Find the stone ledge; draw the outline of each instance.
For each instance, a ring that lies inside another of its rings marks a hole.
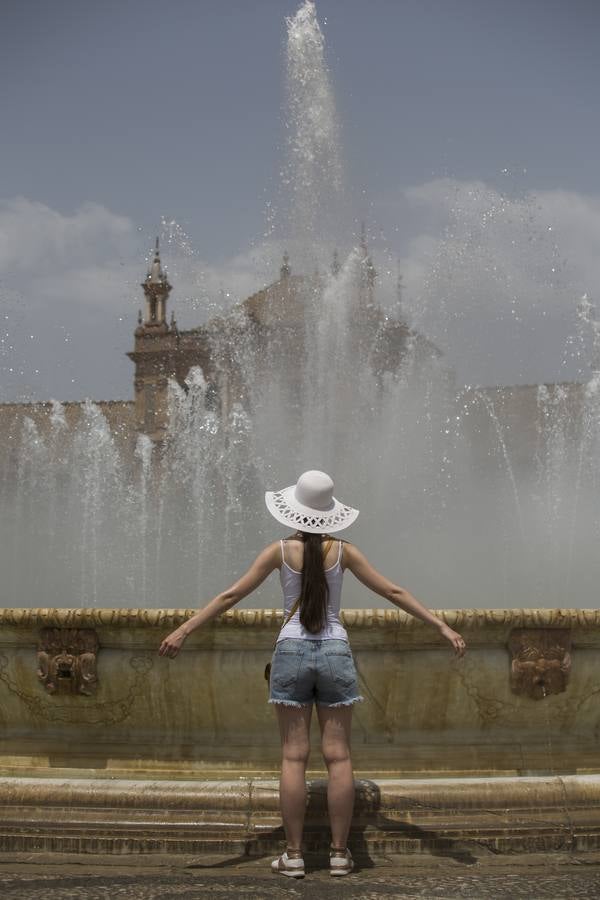
[[[39,778],[0,778],[0,850],[121,853],[140,852],[239,852],[249,856],[280,848],[283,835],[278,809],[278,785],[275,780],[245,779],[226,781],[155,781]],[[350,843],[364,852],[441,852],[471,845],[500,852],[555,849],[584,850],[600,849],[600,775],[535,778],[479,778],[411,780],[357,780],[356,804]],[[326,781],[309,781],[306,828],[307,848],[325,847],[328,836],[326,814]]]
[[[197,609],[96,608],[0,608],[0,624],[13,627],[34,626],[91,627],[97,626],[161,627],[176,626],[193,614]],[[431,610],[435,615],[454,628],[480,628],[484,626],[517,627],[594,627],[600,625],[600,609],[527,608],[499,609],[466,608]],[[429,626],[405,612],[386,608],[346,609],[340,614],[344,624],[355,629],[387,627],[392,624],[405,629],[429,629]],[[283,616],[280,609],[240,609],[227,612],[206,628],[223,627],[264,627],[274,629],[282,624]]]
[[[59,778],[40,773],[39,777],[0,777],[0,816],[2,807],[35,804],[81,807],[92,805],[103,808],[144,809],[218,810],[269,811],[278,809],[279,779],[240,776],[236,779],[192,780],[145,780],[130,778]],[[528,776],[410,779],[356,779],[356,799],[355,810],[372,814],[382,810],[489,810],[560,808],[566,804],[572,809],[597,805],[600,813],[600,774],[567,776]],[[319,800],[325,809],[327,780],[317,778],[308,781],[309,805]]]

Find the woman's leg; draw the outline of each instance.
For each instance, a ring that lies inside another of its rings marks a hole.
[[[329,773],[328,790],[328,807],[332,838],[332,845],[336,848],[345,848],[351,823],[354,803],[355,789],[350,750],[350,739],[352,715],[352,706],[330,707],[319,705],[317,709],[321,731],[323,757]]]
[[[276,706],[282,745],[282,766],[280,784],[280,802],[283,824],[286,836],[288,850],[300,850],[306,806],[306,791],[305,772],[310,750],[310,724],[313,704],[305,707],[295,707],[277,704]]]

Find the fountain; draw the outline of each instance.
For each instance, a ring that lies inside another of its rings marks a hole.
[[[278,281],[193,335],[165,322],[167,288],[158,253],[144,285],[149,310],[136,335],[134,358],[156,324],[174,345],[188,349],[201,338],[211,363],[173,373],[145,409],[157,428],[139,429],[139,408],[127,403],[43,404],[0,408],[4,428],[0,454],[0,565],[3,570],[0,660],[0,786],[7,846],[124,849],[268,846],[279,838],[274,777],[279,745],[263,695],[262,669],[282,613],[271,610],[280,592],[271,581],[248,603],[190,639],[176,662],[156,657],[160,637],[238,574],[253,554],[276,535],[262,503],[263,488],[290,482],[305,468],[333,471],[341,493],[363,511],[352,533],[375,565],[408,587],[468,639],[469,656],[458,663],[423,625],[393,610],[367,609],[361,585],[347,581],[345,614],[367,703],[356,714],[355,761],[360,778],[357,824],[371,842],[412,850],[475,837],[497,849],[562,846],[597,846],[597,740],[600,692],[594,670],[600,615],[594,606],[600,566],[597,465],[600,424],[597,323],[587,297],[580,306],[581,325],[593,336],[593,365],[589,383],[487,388],[462,387],[419,321],[407,322],[403,297],[394,294],[393,276],[375,271],[366,228],[349,235],[341,227],[351,219],[341,163],[339,128],[315,6],[307,0],[288,22],[287,131],[290,143],[272,244],[288,248]],[[465,281],[465,254],[446,253],[428,278],[421,302],[450,315],[444,284]],[[142,402],[148,381],[141,367],[136,372],[136,397]],[[38,810],[41,795],[59,811],[54,821]],[[128,809],[139,833],[122,824],[114,808]],[[78,808],[79,832],[64,836],[74,805]],[[29,826],[14,830],[14,809],[26,810]],[[463,242],[476,257],[477,241],[470,226]],[[322,789],[315,781],[310,802],[318,810]],[[495,224],[492,213],[485,216],[486,241]],[[564,821],[578,808],[578,829]],[[168,808],[172,837],[161,826]]]
[[[499,300],[513,309],[515,274],[526,262],[540,278],[550,262],[555,267],[555,250],[532,238],[527,200],[505,198],[500,206],[481,189],[457,200],[448,234],[421,285],[419,303],[394,295],[395,273],[373,265],[366,228],[352,230],[340,148],[340,130],[314,4],[305,3],[288,23],[285,129],[288,143],[277,216],[270,221],[272,247],[289,249],[278,281],[195,334],[166,325],[169,286],[157,256],[144,283],[148,311],[136,335],[136,412],[125,403],[37,404],[28,407],[1,407],[0,492],[4,513],[0,527],[1,602],[3,606],[161,607],[198,606],[240,573],[246,563],[275,533],[260,500],[264,487],[293,481],[299,471],[315,467],[334,472],[338,487],[364,511],[355,536],[374,563],[433,607],[594,607],[599,576],[600,499],[595,464],[599,437],[598,330],[592,302],[586,297],[579,307],[579,326],[592,340],[590,382],[493,388],[462,386],[421,324],[435,322],[436,336],[446,343],[481,288],[482,271],[491,271]],[[143,352],[158,333],[173,348],[172,376],[150,402]],[[196,340],[206,342],[204,371],[184,363]],[[359,609],[365,602],[361,586],[348,582],[345,602]],[[246,602],[258,608],[273,605],[270,583]],[[159,443],[147,441],[159,433],[162,401],[170,427]]]

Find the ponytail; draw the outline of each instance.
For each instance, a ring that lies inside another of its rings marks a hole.
[[[300,622],[307,631],[314,634],[320,632],[326,623],[329,588],[324,570],[321,535],[303,532],[304,551],[300,599]]]

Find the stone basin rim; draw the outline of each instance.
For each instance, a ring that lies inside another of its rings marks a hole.
[[[176,626],[196,612],[198,608],[88,607],[0,607],[0,624],[7,626],[90,626],[168,627]],[[468,608],[430,610],[440,619],[453,628],[479,628],[483,626],[510,627],[587,627],[600,625],[600,608],[500,608],[488,609],[472,607]],[[353,629],[366,629],[394,625],[406,630],[429,629],[428,625],[403,611],[376,607],[341,610],[342,623]],[[283,614],[280,608],[232,609],[203,630],[217,627],[262,628],[275,629],[283,622]]]
[[[3,808],[21,805],[38,804],[99,807],[168,808],[169,804],[181,809],[248,809],[249,805],[256,811],[277,809],[279,801],[279,781],[273,778],[241,777],[237,779],[186,780],[172,779],[168,781],[127,778],[82,778],[42,777],[0,777],[0,796]],[[456,777],[356,779],[357,804],[361,807],[377,809],[418,807],[435,809],[498,810],[525,808],[593,808],[600,810],[600,773],[583,775],[552,775],[540,776]],[[321,777],[307,780],[309,795],[326,795],[327,781]]]

